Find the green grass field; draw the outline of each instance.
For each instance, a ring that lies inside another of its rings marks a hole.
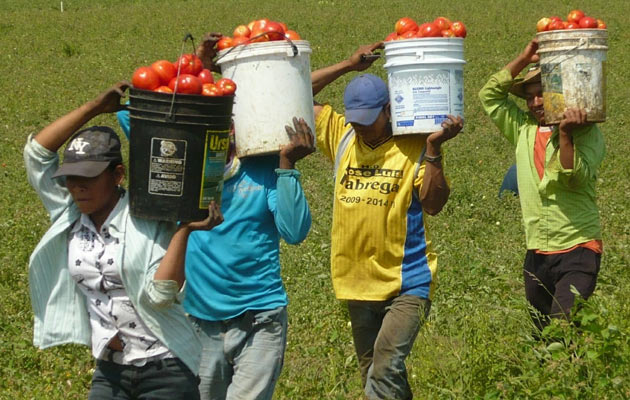
[[[421,22],[443,15],[467,24],[465,83],[465,132],[445,146],[452,191],[448,204],[438,216],[427,219],[439,252],[439,283],[428,323],[421,331],[408,362],[410,381],[417,399],[630,399],[630,247],[629,178],[630,120],[628,52],[630,37],[625,21],[630,11],[627,0],[593,0],[581,3],[555,0],[386,1],[364,0],[259,1],[65,0],[62,14],[59,0],[3,0],[0,4],[0,76],[0,180],[0,399],[85,399],[94,365],[88,348],[69,346],[41,351],[32,346],[32,316],[28,292],[28,256],[48,226],[48,217],[25,178],[21,153],[26,137],[121,79],[129,79],[135,68],[163,58],[174,60],[179,54],[181,40],[187,31],[199,39],[206,30],[230,33],[237,24],[264,17],[284,21],[312,44],[312,69],[329,65],[350,55],[358,45],[380,40],[392,31],[396,19],[408,15]],[[605,251],[596,292],[578,317],[584,323],[583,333],[559,323],[554,328],[555,343],[534,341],[523,289],[521,267],[525,249],[518,199],[496,197],[504,172],[514,162],[513,150],[482,111],[476,95],[487,78],[520,52],[534,35],[536,22],[541,16],[565,15],[577,6],[607,22],[609,28],[607,123],[600,125],[607,141],[607,155],[599,174],[598,198],[603,226]],[[360,399],[361,385],[345,306],[334,298],[329,276],[329,262],[332,186],[330,164],[317,152],[299,165],[314,219],[309,238],[300,246],[282,246],[283,275],[290,298],[289,342],[283,372],[276,389],[276,399]],[[327,88],[316,97],[342,111],[342,90],[353,74],[349,74]],[[114,116],[103,116],[94,122],[118,127]],[[385,78],[382,61],[377,61],[371,71]]]

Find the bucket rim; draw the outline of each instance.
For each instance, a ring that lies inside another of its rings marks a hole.
[[[384,42],[384,47],[392,46],[401,43],[403,44],[408,43],[416,43],[422,41],[426,42],[430,41],[451,42],[459,42],[463,43],[465,38],[457,37],[424,37],[422,38],[413,38],[393,40],[388,41]]]
[[[309,54],[313,52],[308,41],[304,40],[293,40],[291,43],[285,40],[275,40],[277,41],[260,42],[250,43],[238,46],[238,48],[231,47],[220,51],[217,55],[218,56],[217,65],[237,59],[260,56],[261,55],[286,55],[287,51],[291,49],[293,43],[300,51],[300,53]]]
[[[233,102],[235,95],[215,96],[206,96],[199,94],[193,94],[175,93],[175,104],[179,103],[204,105]],[[166,103],[170,104],[174,93],[165,93],[130,87],[129,90],[129,99],[140,99],[155,102]],[[202,99],[205,101],[198,101]],[[143,96],[146,92],[147,95]]]
[[[608,38],[608,33],[607,29],[591,28],[581,28],[579,29],[568,29],[549,31],[537,32],[536,35],[537,38],[545,40],[550,36],[569,36],[566,38],[577,37],[589,37],[593,39],[594,35],[583,35],[590,33],[594,34],[597,33],[602,33],[603,35],[597,38]]]
[[[213,123],[207,123],[202,121],[198,122],[186,121],[169,121],[165,119],[144,117],[135,115],[130,115],[130,119],[149,121],[158,123],[163,124],[176,126],[185,125],[201,126],[215,129],[218,131],[230,131],[231,124]]]
[[[392,62],[390,63],[386,62],[383,66],[384,69],[392,68],[410,66],[433,66],[437,65],[452,66],[462,66],[466,65],[466,60],[458,60],[453,62],[435,61],[419,62],[415,61],[403,62]]]
[[[202,114],[204,115],[199,114],[177,113],[173,113],[173,115],[178,116],[185,117],[208,118],[231,118],[233,113],[227,114]],[[130,112],[135,111],[152,114],[170,115],[169,111],[150,110],[134,107],[128,106],[127,108]]]

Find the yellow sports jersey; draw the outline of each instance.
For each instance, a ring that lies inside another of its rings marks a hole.
[[[371,148],[355,135],[350,125],[346,125],[344,116],[334,112],[327,104],[317,117],[316,126],[318,149],[336,164],[332,233],[331,265],[333,286],[338,299],[376,301],[389,299],[400,294],[410,294],[429,299],[437,266],[437,258],[426,235],[419,192],[424,172],[424,163],[419,164],[425,145],[425,138],[417,135],[395,136],[375,148]]]

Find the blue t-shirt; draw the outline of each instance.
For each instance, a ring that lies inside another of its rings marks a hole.
[[[190,314],[201,319],[216,321],[235,317],[248,310],[265,310],[287,305],[287,297],[280,274],[279,249],[280,236],[289,244],[297,244],[305,239],[311,227],[311,214],[299,180],[300,174],[297,170],[277,169],[279,161],[277,156],[241,158],[238,172],[224,182],[221,207],[225,222],[208,231],[195,231],[189,237],[186,255],[186,294],[183,307]],[[129,137],[129,124],[128,111],[118,112],[118,118],[123,130]]]

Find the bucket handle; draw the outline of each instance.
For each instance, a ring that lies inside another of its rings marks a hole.
[[[174,116],[173,109],[178,87],[179,80],[178,79],[180,75],[181,69],[181,63],[178,63],[178,67],[177,71],[175,84],[171,100],[171,104],[168,116],[167,115],[167,120],[171,122],[175,121],[174,120]],[[193,54],[195,54],[196,46],[195,48],[194,39],[191,33],[187,33],[184,37],[182,43],[180,54],[180,59],[184,52],[184,47],[188,38],[191,41],[193,49]]]
[[[217,58],[215,62],[221,59],[229,54],[233,51],[238,47],[247,45],[251,43],[253,39],[256,39],[265,35],[269,33],[283,33],[278,31],[271,31],[262,33],[250,38],[246,41],[230,48],[227,52]],[[288,41],[291,47],[291,51],[287,51],[287,55],[291,57],[296,57],[299,53],[298,49],[291,39],[289,39],[285,34],[284,40]]]

